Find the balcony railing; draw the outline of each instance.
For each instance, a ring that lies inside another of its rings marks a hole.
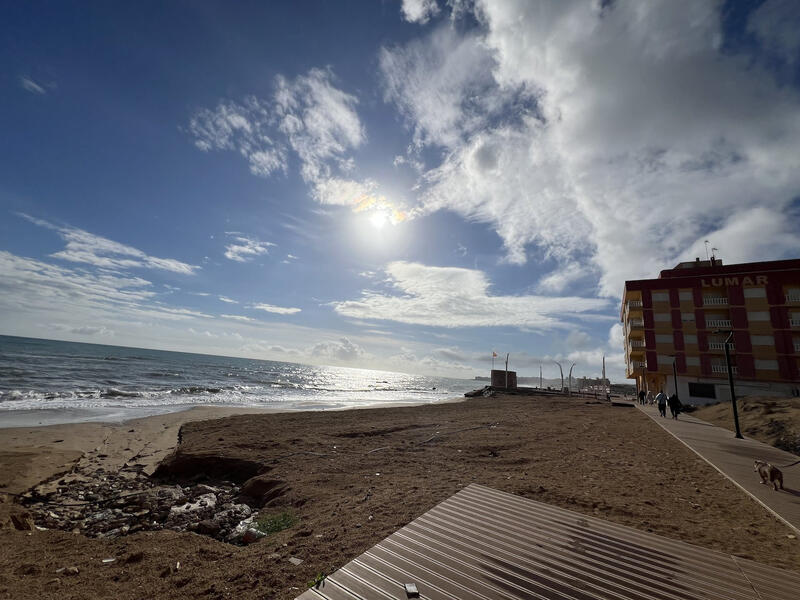
[[[703,297],[703,305],[728,305],[728,299],[723,297]]]
[[[629,300],[627,304],[629,309],[634,308],[641,308],[642,306],[642,301],[640,300]]]
[[[723,342],[709,342],[708,347],[713,350],[724,350],[725,343]],[[735,351],[735,344],[730,344],[730,349],[731,351]]]
[[[794,318],[790,319],[790,326],[793,327],[800,327],[800,318]]]
[[[630,347],[635,348],[641,348],[645,347],[645,342],[642,340],[633,339],[629,341],[629,343]]]
[[[731,328],[731,321],[726,319],[711,319],[706,321],[706,328]]]
[[[790,293],[785,295],[786,303],[793,303],[800,302],[800,293]]]
[[[800,352],[800,342],[794,342],[793,347],[794,345],[794,351],[796,352]]]
[[[629,326],[632,327],[643,327],[644,323],[642,319],[630,319],[629,322]]]
[[[632,360],[631,365],[634,369],[641,368],[645,368],[646,366],[646,362],[642,361],[633,361]]]
[[[711,369],[712,373],[722,373],[727,374],[728,370],[726,365],[711,365]],[[737,374],[737,367],[732,365],[731,369],[733,374]]]

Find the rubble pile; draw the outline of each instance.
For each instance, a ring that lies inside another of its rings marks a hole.
[[[112,538],[140,531],[170,530],[177,531],[191,531],[230,543],[245,544],[259,539],[258,531],[253,529],[253,509],[245,501],[255,505],[247,495],[240,500],[241,487],[229,481],[216,482],[212,485],[197,483],[167,485],[150,478],[139,470],[127,468],[114,473],[98,469],[89,477],[78,474],[69,475],[59,480],[54,491],[38,495],[25,502],[37,527],[69,531],[99,538]]]

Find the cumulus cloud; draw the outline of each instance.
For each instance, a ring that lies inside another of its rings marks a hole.
[[[366,290],[359,299],[333,303],[336,312],[350,318],[388,320],[412,324],[446,327],[475,327],[508,326],[524,327],[534,330],[543,330],[565,326],[564,317],[584,317],[609,306],[605,300],[590,298],[536,296],[532,295],[506,296],[490,294],[490,283],[483,272],[471,269],[448,267],[433,267],[415,263],[400,261],[389,263],[385,269],[391,288],[397,293],[384,293]]]
[[[289,314],[295,314],[301,312],[301,308],[285,307],[277,306],[264,303],[257,303],[249,305],[249,308],[260,310],[271,313],[288,315]]]
[[[223,302],[233,304],[238,304],[238,301],[232,299],[225,296],[218,296],[218,299]]]
[[[258,256],[269,254],[269,248],[277,245],[271,242],[261,241],[252,237],[241,235],[227,234],[233,236],[233,241],[226,245],[224,256],[230,260],[241,263],[250,262]]]
[[[39,226],[56,231],[61,238],[66,241],[66,247],[50,256],[63,260],[88,264],[108,269],[142,268],[164,270],[182,274],[192,274],[200,268],[174,259],[162,258],[151,256],[138,249],[88,232],[84,230],[69,226],[59,226],[42,219],[36,218],[23,213],[18,213],[21,217]]]
[[[426,172],[421,182],[418,215],[444,209],[492,226],[503,240],[510,262],[523,265],[531,252],[567,264],[588,256],[602,295],[617,296],[625,279],[651,276],[685,257],[688,249],[728,223],[740,222],[757,207],[764,209],[762,239],[780,238],[777,248],[755,244],[735,254],[743,260],[779,258],[800,246],[800,236],[787,228],[792,202],[800,189],[800,173],[793,161],[800,138],[800,95],[794,87],[782,84],[771,65],[754,50],[725,43],[720,3],[684,1],[641,2],[621,0],[612,3],[514,0],[477,0],[473,7],[481,28],[464,33],[434,31],[421,41],[382,50],[381,63],[387,97],[408,121],[416,144],[445,147],[442,161]],[[749,27],[767,48],[789,60],[796,55],[797,29],[782,26],[796,18],[790,2],[767,2],[750,16]],[[449,58],[443,47],[460,53],[462,62],[451,78],[420,77],[446,70]],[[473,101],[471,90],[481,90],[480,101]],[[444,117],[437,123],[438,97]],[[544,286],[564,283],[553,277]]]
[[[364,349],[358,345],[352,342],[347,337],[343,337],[337,341],[330,341],[320,342],[311,347],[309,354],[316,358],[331,359],[338,362],[351,362],[360,358],[365,355]]]
[[[436,0],[402,0],[401,9],[401,13],[404,19],[409,22],[413,22],[423,24],[427,23],[432,17],[439,13],[439,7]]]
[[[562,293],[567,287],[589,275],[588,269],[584,265],[574,262],[562,266],[545,276],[538,282],[537,289],[542,292],[547,293]]]

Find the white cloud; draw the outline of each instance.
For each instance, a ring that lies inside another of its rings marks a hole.
[[[233,304],[238,304],[239,302],[225,296],[218,296],[218,299],[223,302]]]
[[[39,95],[43,95],[47,93],[44,87],[40,85],[30,78],[26,76],[20,76],[20,86],[27,91]]]
[[[67,242],[65,249],[51,255],[55,258],[87,264],[108,269],[146,268],[170,271],[181,274],[192,274],[200,268],[177,260],[153,257],[138,249],[88,232],[74,227],[66,226],[57,226],[45,220],[36,218],[23,213],[18,215],[35,224],[56,231],[61,238]]]
[[[277,245],[273,243],[261,241],[254,238],[241,235],[234,235],[232,243],[226,245],[224,256],[230,260],[243,263],[252,261],[258,256],[269,254],[269,248]]]
[[[339,362],[351,362],[365,356],[365,352],[363,348],[352,342],[347,337],[343,337],[337,341],[332,341],[320,342],[311,347],[309,354],[315,358],[330,359]]]
[[[584,266],[578,263],[570,263],[563,266],[543,277],[538,283],[537,288],[539,291],[547,293],[562,293],[567,287],[585,277],[589,274],[589,270]]]
[[[285,307],[276,306],[264,303],[257,303],[249,306],[249,308],[260,310],[271,313],[288,315],[289,314],[295,314],[301,312],[301,308]]]
[[[394,262],[386,266],[386,273],[391,284],[398,294],[389,294],[364,290],[360,299],[333,303],[337,313],[351,318],[389,320],[405,323],[443,327],[478,327],[507,326],[524,327],[534,330],[543,330],[564,326],[563,317],[573,317],[607,308],[608,304],[605,300],[573,297],[521,296],[494,296],[489,293],[490,284],[483,272],[471,269],[448,267],[432,267],[416,263]]]
[[[641,2],[624,0],[608,3],[513,0],[478,1],[475,10],[482,29],[465,34],[434,32],[422,41],[383,51],[381,59],[388,96],[409,121],[417,143],[446,147],[443,162],[427,172],[422,182],[420,215],[437,210],[451,210],[470,220],[489,223],[503,240],[509,261],[522,265],[532,251],[566,264],[589,255],[602,295],[617,296],[625,279],[651,277],[680,260],[690,247],[727,223],[740,221],[758,206],[779,219],[763,218],[780,235],[781,245],[768,249],[756,243],[731,252],[746,260],[781,257],[796,252],[800,237],[778,222],[798,223],[789,206],[800,190],[800,173],[794,161],[800,139],[800,93],[776,79],[775,69],[745,48],[723,47],[722,4],[688,1]],[[783,51],[795,52],[796,31],[780,27],[797,16],[790,3],[767,3],[752,16],[751,26],[762,40],[773,39]],[[417,76],[446,70],[450,58],[441,47],[460,52],[463,61],[452,77],[441,82]],[[481,89],[480,101],[471,101],[473,89]]]
[[[402,0],[401,13],[406,21],[424,24],[428,22],[431,18],[439,13],[439,7],[436,0]]]
[[[239,315],[225,314],[221,314],[220,317],[226,319],[243,322],[253,322],[256,320],[247,316]]]
[[[82,336],[113,336],[115,332],[104,326],[96,326],[86,325],[78,326],[60,323],[53,323],[46,327],[60,331],[76,334]]]

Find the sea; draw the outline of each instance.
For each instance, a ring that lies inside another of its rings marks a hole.
[[[476,387],[476,381],[416,375],[395,372],[331,366],[314,366],[284,362],[7,336],[0,336],[0,427],[91,421],[118,421],[185,409],[200,405],[255,407],[282,411],[322,410],[435,403],[453,399]]]

